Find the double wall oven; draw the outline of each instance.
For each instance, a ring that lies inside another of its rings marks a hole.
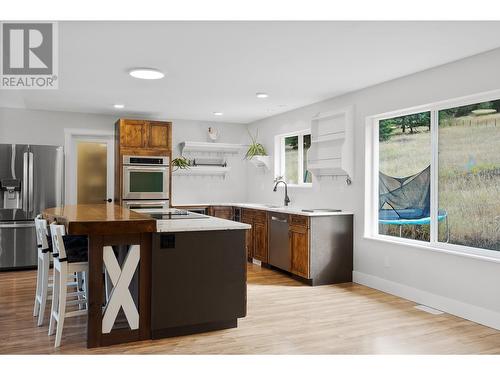
[[[139,211],[147,211],[151,212],[163,210],[169,207],[169,167],[170,161],[168,156],[132,156],[128,155],[123,157],[123,181],[122,200],[125,207]]]

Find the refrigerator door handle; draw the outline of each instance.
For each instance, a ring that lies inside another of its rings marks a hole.
[[[27,212],[28,210],[28,153],[24,151],[23,156],[23,179],[22,183],[23,185],[22,189],[23,193],[22,198],[22,207],[23,211]]]
[[[34,209],[34,190],[33,192],[34,184],[33,163],[33,153],[29,151],[29,194],[29,199],[28,210],[31,211]]]

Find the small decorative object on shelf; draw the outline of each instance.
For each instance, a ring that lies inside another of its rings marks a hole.
[[[208,137],[210,141],[215,142],[218,138],[218,130],[212,127],[209,127],[208,130]]]
[[[250,144],[245,156],[245,159],[249,160],[257,156],[267,156],[267,154],[263,145],[257,142],[258,134],[258,130],[257,128],[255,137],[248,131],[252,143]]]
[[[182,157],[179,157],[172,159],[171,163],[172,169],[172,171],[176,171],[180,169],[186,169],[190,168],[191,164],[190,160],[186,158],[181,156]]]

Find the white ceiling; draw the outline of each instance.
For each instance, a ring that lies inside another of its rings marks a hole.
[[[0,106],[9,107],[137,116],[150,116],[168,119],[187,119],[246,123],[282,112],[499,47],[500,22],[60,22],[59,27],[60,45],[59,49],[60,69],[58,90],[0,90]],[[158,81],[144,81],[131,78],[126,72],[133,67],[153,67],[163,71],[167,77]],[[269,92],[269,99],[256,99],[255,92]],[[125,103],[125,110],[117,110],[112,107],[116,103]],[[223,117],[214,117],[214,111],[224,112]]]

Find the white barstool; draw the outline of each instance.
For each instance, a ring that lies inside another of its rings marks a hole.
[[[37,247],[38,260],[37,265],[37,277],[36,290],[33,316],[38,317],[37,323],[38,327],[43,325],[46,306],[46,302],[51,299],[53,287],[53,277],[50,273],[50,265],[53,258],[51,253],[52,249],[48,241],[47,221],[43,219],[39,214],[35,219],[35,228]],[[75,296],[79,299],[84,299],[83,293],[79,289],[81,276],[72,274],[68,276],[67,285],[75,288],[77,292],[68,294],[68,296]],[[83,304],[79,307],[83,309]]]
[[[49,288],[51,289],[53,285],[49,284],[49,270],[51,258],[50,250],[47,238],[48,234],[47,227],[47,221],[42,219],[41,219],[40,215],[35,218],[35,226],[37,245],[38,260],[37,263],[37,278],[34,309],[33,316],[38,317],[38,326],[42,326],[43,322],[46,302],[49,297]]]
[[[70,254],[69,259],[67,250],[64,244],[63,237],[65,234],[65,229],[63,225],[58,225],[54,223],[50,225],[53,251],[53,259],[54,281],[52,304],[48,335],[54,334],[55,323],[57,322],[56,336],[55,341],[55,347],[60,347],[65,318],[77,316],[86,315],[88,306],[86,292],[88,289],[88,261],[73,261]],[[75,300],[68,300],[69,295],[67,292],[67,279],[76,273],[82,275],[83,281],[83,292],[79,292],[75,293],[79,298]],[[65,307],[73,305],[83,306],[86,308],[67,312]]]

